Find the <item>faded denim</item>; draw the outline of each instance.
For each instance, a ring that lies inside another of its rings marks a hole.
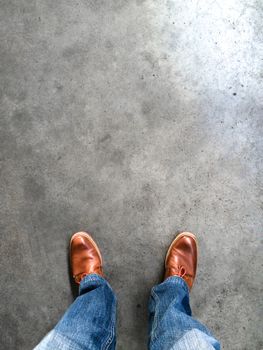
[[[53,330],[36,346],[34,350],[114,350],[116,345],[116,297],[108,282],[103,278],[95,274],[84,277],[80,284],[79,295]],[[187,285],[184,280],[179,277],[173,276],[153,288],[151,293],[149,305],[149,350],[220,350],[220,345],[207,328],[191,317],[191,311],[189,303],[189,293]]]

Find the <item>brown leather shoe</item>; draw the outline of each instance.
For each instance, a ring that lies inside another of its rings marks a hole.
[[[175,275],[180,277],[184,279],[190,289],[191,289],[196,275],[197,263],[197,243],[195,235],[189,232],[183,232],[178,235],[174,240],[170,246],[167,253],[165,261],[165,279],[171,276]]]
[[[90,235],[85,232],[78,232],[73,235],[70,242],[70,255],[71,267],[73,275],[75,282],[79,284],[84,276],[91,274],[97,274],[103,277],[102,263],[102,259],[101,254],[98,247],[95,242]]]

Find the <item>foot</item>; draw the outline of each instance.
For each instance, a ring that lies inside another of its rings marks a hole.
[[[80,284],[82,278],[89,274],[97,274],[103,277],[102,263],[102,259],[101,254],[98,247],[90,235],[85,232],[78,232],[73,235],[70,242],[70,257],[71,267],[74,279],[76,283]]]
[[[172,243],[169,248],[166,256],[165,265],[165,279],[172,276],[178,276],[184,279],[190,289],[191,289],[196,275],[197,263],[197,243],[195,235],[191,233],[187,232],[183,232],[178,235]]]

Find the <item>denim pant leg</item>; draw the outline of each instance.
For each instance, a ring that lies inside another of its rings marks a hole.
[[[116,298],[108,282],[103,278],[96,274],[92,274],[84,277],[80,284],[79,295],[66,312],[62,318],[52,331],[48,333],[46,337],[36,346],[34,350],[109,350],[114,350],[116,343],[116,333],[115,329],[116,317]]]
[[[191,317],[191,309],[189,303],[189,292],[187,284],[181,277],[173,276],[167,279],[162,283],[154,287],[151,293],[149,305],[149,350],[205,350],[220,350],[220,345],[207,328],[198,321]]]

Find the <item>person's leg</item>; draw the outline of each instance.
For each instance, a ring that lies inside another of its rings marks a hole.
[[[149,331],[149,348],[152,350],[162,349],[163,350],[197,350],[214,349],[219,350],[220,346],[217,340],[212,335],[208,329],[199,322],[191,317],[191,311],[189,303],[189,293],[187,284],[181,277],[173,276],[168,278],[162,283],[154,287],[151,293],[149,305],[150,320]]]
[[[116,308],[116,298],[111,288],[104,278],[95,274],[91,274],[84,277],[80,284],[79,296],[69,308],[63,317],[55,327],[41,342],[34,350],[60,350],[109,349],[115,349],[115,330]]]
[[[103,277],[101,256],[97,246],[90,236],[85,233],[78,233],[73,236],[71,242],[70,250],[72,271],[76,282],[80,284],[79,291],[79,295],[53,330],[36,346],[34,350],[114,350],[116,343],[116,333],[115,329],[116,317],[116,298],[109,284]]]
[[[197,250],[195,236],[189,233],[182,233],[173,242],[168,251],[165,264],[166,273],[164,282],[154,287],[151,293],[149,305],[149,350],[207,350],[220,349],[220,345],[207,328],[191,316],[191,310],[189,302],[189,289],[191,289],[196,274],[197,258]]]

